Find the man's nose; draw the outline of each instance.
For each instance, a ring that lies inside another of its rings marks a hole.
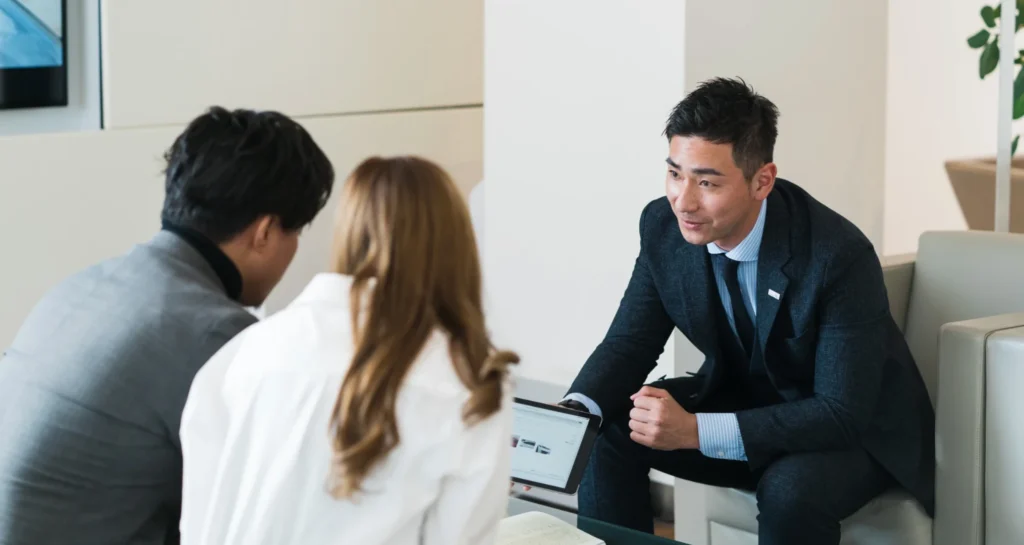
[[[690,189],[689,184],[683,184],[673,201],[673,208],[680,213],[691,213],[695,211],[699,208],[699,201],[694,191]]]

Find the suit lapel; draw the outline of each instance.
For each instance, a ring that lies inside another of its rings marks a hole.
[[[760,357],[754,359],[762,360],[768,338],[789,282],[788,278],[783,269],[790,259],[790,245],[789,212],[786,204],[777,191],[773,191],[768,198],[764,230],[758,260],[756,293],[757,308],[756,327]]]
[[[713,275],[706,247],[682,243],[677,251],[678,258],[681,262],[678,270],[687,272],[679,278],[681,291],[684,301],[685,316],[689,337],[707,355],[712,355],[715,347],[716,329],[714,320],[709,318],[714,316],[711,297],[715,289],[712,283]]]

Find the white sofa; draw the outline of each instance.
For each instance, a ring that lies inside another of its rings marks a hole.
[[[892,314],[902,329],[936,406],[937,432],[936,514],[933,522],[906,493],[896,492],[883,495],[843,522],[843,544],[994,545],[1024,544],[1024,235],[983,232],[931,232],[921,236],[918,254],[883,260]],[[732,489],[706,487],[706,510],[709,545],[752,545],[757,543],[757,508],[753,494]]]

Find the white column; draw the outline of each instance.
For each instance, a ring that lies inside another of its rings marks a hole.
[[[671,108],[683,96],[683,63],[684,1],[662,0],[640,2],[575,0],[489,0],[485,5],[485,128],[484,165],[486,225],[485,234],[485,263],[490,325],[500,342],[522,354],[521,374],[568,386],[608,328],[631,273],[639,247],[639,216],[646,202],[662,196],[667,145],[661,133]],[[671,359],[663,358],[662,374],[672,374]]]
[[[520,374],[567,387],[608,328],[630,276],[639,247],[639,216],[647,202],[664,196],[666,142],[662,133],[668,113],[684,94],[684,58],[685,2],[677,0],[514,0],[486,0],[485,9],[484,261],[489,324],[499,344],[517,350],[523,357]],[[680,502],[678,495],[675,510],[684,509],[689,523],[676,535],[681,541],[702,545],[703,495],[699,487],[691,487],[689,496]],[[675,343],[670,340],[652,377],[676,374]],[[655,472],[652,478],[665,483],[673,481]]]
[[[1000,53],[999,70],[999,83],[997,153],[994,229],[997,232],[1008,232],[1010,216],[1011,150],[1012,139],[1011,128],[1013,113],[1013,97],[1014,59],[1018,56],[1015,44],[1016,5],[1014,0],[1002,0],[1001,7],[999,46]]]

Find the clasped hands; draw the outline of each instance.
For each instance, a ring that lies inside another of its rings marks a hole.
[[[699,448],[697,417],[683,409],[667,391],[649,386],[645,386],[630,397],[634,405],[629,414],[630,438],[635,442],[653,449],[660,450],[695,449]]]

